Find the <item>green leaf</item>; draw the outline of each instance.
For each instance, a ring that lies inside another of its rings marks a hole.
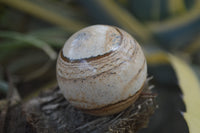
[[[18,41],[24,42],[30,45],[32,45],[41,49],[53,60],[55,60],[57,56],[57,53],[45,42],[34,37],[35,36],[21,34],[16,32],[12,32],[6,31],[8,32],[4,31],[0,31],[0,37],[12,39],[14,39]],[[19,45],[20,46],[17,42],[16,45]],[[11,44],[10,46],[12,46]]]
[[[64,30],[59,28],[53,27],[55,28],[47,28],[39,30],[32,31],[28,34],[31,35],[37,38],[46,42],[53,47],[60,48],[64,45],[65,41],[67,40],[72,33],[67,32]]]
[[[10,6],[18,9],[25,12],[42,19],[54,24],[55,24],[67,30],[67,31],[74,32],[88,25],[83,22],[84,21],[76,21],[76,19],[72,19],[74,18],[69,16],[71,15],[67,15],[63,13],[63,12],[67,13],[72,11],[68,10],[70,11],[65,11],[68,9],[64,7],[62,11],[58,10],[60,9],[55,9],[56,7],[56,5],[49,7],[49,2],[40,1],[36,0],[0,0],[0,2],[1,2]],[[59,8],[61,7],[60,5]],[[72,16],[74,16],[73,14]]]
[[[200,26],[200,1],[198,0],[196,0],[194,6],[189,10],[182,15],[178,15],[169,19],[163,21],[157,22],[147,22],[146,25],[151,31],[158,40],[163,48],[166,48],[172,50],[181,50],[185,49],[185,51],[190,51],[192,52],[199,44],[199,40],[195,38],[198,38],[197,34],[199,34]],[[177,6],[179,2],[182,2],[179,0],[175,1],[173,0],[169,0],[174,2],[170,4],[174,5],[175,2]],[[197,45],[194,44],[192,43],[198,43]],[[194,45],[192,46],[190,48],[190,45]],[[183,4],[179,4],[180,6]]]
[[[8,90],[8,83],[2,80],[0,80],[0,91],[4,93],[6,93]]]

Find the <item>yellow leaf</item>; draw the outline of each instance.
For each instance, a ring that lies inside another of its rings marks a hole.
[[[178,78],[179,84],[182,90],[183,94],[183,99],[186,105],[186,111],[184,114],[184,118],[186,119],[189,129],[190,133],[199,133],[200,131],[200,85],[197,77],[194,72],[187,63],[186,63],[182,60],[172,55],[169,55],[169,59],[171,63],[174,68]]]
[[[159,51],[154,53],[149,54],[145,53],[145,55],[148,55],[146,57],[148,64],[155,64],[153,65],[160,64],[169,64],[169,61],[166,53]]]
[[[160,51],[158,51],[150,54],[146,54],[148,64],[154,65],[157,64],[166,63],[170,63],[174,69],[176,73],[178,79],[179,85],[183,93],[183,99],[186,106],[186,112],[184,112],[184,117],[188,125],[190,133],[199,133],[200,129],[200,84],[197,76],[189,65],[184,61],[173,55],[165,53],[166,52]]]
[[[184,2],[186,1],[182,0],[169,0],[168,3],[169,1],[168,5],[169,3],[169,8],[171,13],[174,14],[186,11],[185,3]]]

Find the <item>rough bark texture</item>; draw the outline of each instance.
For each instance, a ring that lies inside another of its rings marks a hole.
[[[54,89],[44,92],[39,95],[41,96],[36,97],[24,104],[20,105],[10,108],[7,112],[5,123],[7,124],[4,129],[4,132],[11,133],[19,133],[17,132],[24,133],[26,132],[31,133],[89,133],[104,133],[102,132],[116,133],[120,132],[121,133],[130,132],[134,133],[141,128],[146,127],[150,117],[154,111],[156,106],[154,101],[155,95],[154,97],[149,89],[145,89],[142,94],[136,102],[136,103],[124,111],[114,115],[101,117],[94,116],[86,114],[81,111],[76,109],[69,104],[62,95],[58,87]]]
[[[124,111],[118,114],[109,116],[99,117],[86,114],[81,111],[76,109],[69,104],[62,95],[58,88],[42,94],[37,98],[33,99],[24,105],[24,111],[26,115],[27,120],[37,132],[47,132],[64,133],[68,132],[69,133],[85,133],[89,132],[93,133],[112,132],[135,132],[139,129],[146,126],[148,122],[149,116],[153,113],[155,108],[155,104],[151,94],[149,96],[149,91],[147,90],[144,91],[144,95],[139,98],[136,103]]]

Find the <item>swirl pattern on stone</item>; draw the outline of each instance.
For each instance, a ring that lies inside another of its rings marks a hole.
[[[57,62],[57,76],[58,84],[64,96],[73,106],[91,114],[98,115],[106,115],[113,114],[119,112],[123,110],[129,106],[138,98],[146,80],[147,74],[147,69],[146,60],[143,53],[141,48],[137,42],[127,33],[121,29],[113,26],[101,25],[95,25],[93,26],[87,27],[77,32],[68,39],[59,54]]]

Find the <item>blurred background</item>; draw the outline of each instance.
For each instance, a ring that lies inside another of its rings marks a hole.
[[[158,96],[156,100],[159,106],[155,113],[150,120],[148,128],[140,130],[141,133],[178,133],[176,132],[188,133],[188,126],[181,112],[187,111],[185,105],[181,97],[182,93],[178,85],[178,81],[175,73],[171,65],[162,54],[170,53],[183,59],[190,64],[191,68],[199,75],[200,67],[200,0],[0,0],[0,111],[5,105],[6,101],[11,98],[10,94],[10,90],[15,90],[14,101],[22,103],[36,96],[42,91],[55,87],[57,84],[56,79],[55,68],[57,55],[66,40],[75,32],[87,26],[97,24],[102,24],[118,26],[129,33],[139,42],[143,49],[147,58],[149,77],[154,76],[150,83],[155,86],[153,90]]]

